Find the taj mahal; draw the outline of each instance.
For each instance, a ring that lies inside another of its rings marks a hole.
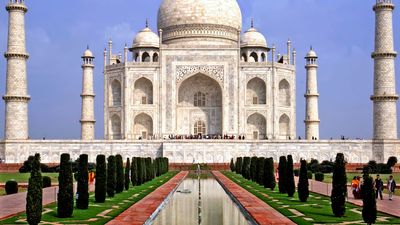
[[[10,0],[6,7],[9,14],[8,47],[5,57],[7,61],[7,73],[6,92],[3,98],[6,106],[5,137],[0,143],[0,157],[7,163],[21,163],[30,155],[40,152],[43,162],[58,162],[61,154],[68,151],[74,159],[83,153],[88,154],[90,161],[94,161],[97,154],[120,154],[130,157],[168,157],[173,163],[225,163],[238,156],[273,157],[276,161],[280,155],[292,154],[296,162],[302,159],[332,160],[338,152],[344,153],[349,163],[364,163],[370,160],[385,161],[388,157],[400,155],[400,142],[397,136],[397,100],[395,74],[395,61],[397,54],[394,49],[392,16],[395,7],[392,0],[377,0],[373,8],[376,15],[375,50],[371,55],[374,62],[374,91],[369,101],[373,101],[373,140],[321,140],[319,129],[318,55],[312,47],[300,62],[291,40],[282,40],[286,45],[286,49],[278,51],[252,23],[247,26],[242,23],[242,12],[236,0],[164,0],[159,8],[157,30],[152,30],[147,23],[142,30],[135,35],[131,44],[115,51],[111,38],[103,54],[104,88],[104,96],[104,140],[96,140],[94,134],[96,123],[94,109],[95,95],[93,85],[94,67],[100,64],[88,47],[82,55],[82,87],[81,140],[33,140],[29,138],[28,126],[29,120],[28,105],[31,97],[28,92],[27,69],[26,65],[29,55],[26,50],[25,18],[28,8],[24,0]],[[304,93],[305,106],[296,106],[296,67],[297,63],[304,63],[307,77]],[[296,130],[296,107],[306,107],[305,125],[304,140],[299,139]]]

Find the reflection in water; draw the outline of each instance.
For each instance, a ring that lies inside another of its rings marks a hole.
[[[200,179],[200,186],[199,184],[199,180],[194,178],[186,178],[178,188],[178,190],[190,189],[192,193],[181,193],[175,192],[165,207],[158,215],[153,223],[155,225],[236,225],[247,225],[249,224],[246,219],[235,204],[229,197],[217,181],[212,178],[204,179]],[[200,188],[201,198],[199,196],[199,190]],[[198,209],[200,205],[201,210]],[[201,214],[201,220],[199,219]]]

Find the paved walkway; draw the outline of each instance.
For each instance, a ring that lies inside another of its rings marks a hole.
[[[400,217],[400,197],[398,196],[394,196],[393,201],[389,201],[389,197],[387,194],[383,194],[383,199],[385,200],[377,200],[377,208],[379,212],[385,213],[393,216]],[[310,191],[316,193],[326,196],[331,196],[332,184],[320,182],[313,180],[309,180]],[[348,202],[349,202],[362,207],[363,203],[361,199],[356,199],[353,197],[351,188],[349,186],[348,193]],[[295,177],[296,182],[296,186],[299,178]]]
[[[190,172],[184,171],[186,172],[180,172],[166,183],[129,208],[121,214],[111,221],[106,224],[108,225],[142,225],[148,220],[167,197],[171,193],[175,190],[188,174]]]
[[[258,224],[263,225],[294,225],[295,223],[281,214],[277,211],[261,200],[246,190],[235,183],[218,171],[213,171],[212,173],[222,186],[224,186],[240,203],[245,209],[253,218]]]
[[[25,212],[26,208],[26,198],[27,192],[22,192],[20,193],[14,194],[12,195],[0,196],[0,220],[4,220],[4,219],[12,217],[20,213]],[[53,203],[57,200],[57,198],[58,186],[54,186],[47,188],[43,189],[43,193],[42,202],[43,206]],[[92,184],[89,188],[90,192],[94,191],[94,185]],[[76,189],[76,185],[74,185],[75,187]]]

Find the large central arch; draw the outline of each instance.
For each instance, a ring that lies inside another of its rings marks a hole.
[[[184,80],[178,87],[177,119],[177,134],[184,135],[194,134],[194,130],[193,128],[198,121],[204,121],[207,133],[211,135],[218,134],[222,134],[222,89],[218,82],[212,78],[204,74],[198,73]]]

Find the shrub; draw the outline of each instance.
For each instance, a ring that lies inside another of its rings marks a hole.
[[[59,184],[58,201],[58,205],[57,210],[59,219],[60,218],[64,218],[71,217],[73,213],[74,200],[73,185],[73,179],[72,168],[69,154],[62,154],[61,157],[59,177],[58,176]]]
[[[88,155],[84,154],[81,154],[79,158],[79,163],[77,175],[77,184],[78,182],[77,190],[76,203],[76,207],[79,209],[87,209],[89,204],[88,180],[89,179],[88,168]]]
[[[311,171],[307,171],[307,177],[308,179],[312,179],[313,177],[313,173]]]
[[[256,181],[257,173],[257,157],[252,157],[250,163],[250,173],[249,180],[250,178],[253,182]]]
[[[116,163],[115,156],[112,155],[108,157],[107,170],[107,195],[110,197],[114,197],[115,193],[116,181]]]
[[[42,214],[42,196],[43,192],[42,187],[42,177],[40,167],[40,155],[36,154],[32,162],[32,167],[30,176],[29,180],[28,189],[26,200],[26,208],[27,222],[31,225],[36,225],[40,223]]]
[[[389,158],[387,162],[387,166],[390,167],[394,167],[397,163],[398,162],[397,157],[393,156],[389,157]]]
[[[43,188],[47,188],[52,186],[52,182],[50,177],[47,176],[43,176],[42,183],[43,181]]]
[[[347,191],[347,180],[346,173],[344,156],[342,153],[338,153],[336,157],[334,169],[333,174],[332,188],[331,199],[331,205],[333,213],[335,216],[340,217],[344,216],[346,209],[346,204],[345,206],[346,201]]]
[[[322,162],[319,167],[319,172],[326,173],[332,173],[333,171],[334,163],[326,160]]]
[[[316,173],[315,174],[315,180],[321,182],[325,181],[324,180],[324,173],[318,172]]]
[[[125,179],[124,177],[125,190],[129,190],[130,180],[130,158],[127,158],[125,169]]]
[[[308,165],[308,170],[312,171],[312,173],[314,173],[318,172],[320,168],[320,164],[319,164],[318,160],[315,159],[311,159],[310,163]]]
[[[115,158],[116,164],[116,186],[115,191],[116,193],[120,193],[123,192],[124,188],[124,176],[123,161],[122,157],[119,153]]]
[[[18,183],[14,180],[9,180],[11,181],[7,181],[5,185],[5,190],[7,195],[9,195],[18,193]]]
[[[143,174],[142,160],[141,158],[137,158],[137,168],[138,180],[137,185],[142,185],[144,182],[143,176],[144,172]]]
[[[245,179],[249,180],[250,178],[250,168],[251,158],[249,157],[244,157],[243,161],[242,174]]]
[[[373,224],[376,222],[377,216],[377,209],[376,200],[373,181],[372,177],[368,176],[364,176],[364,182],[361,191],[362,191],[363,201],[363,205],[362,214],[364,222],[368,224]]]
[[[137,159],[135,156],[133,159],[132,157],[131,170],[131,181],[133,186],[137,186],[138,184],[138,174]],[[160,162],[161,164],[161,160],[159,160]],[[161,169],[161,166],[160,167]]]
[[[372,160],[368,162],[368,166],[370,170],[370,174],[371,173],[375,174],[378,173],[378,165],[376,161]]]
[[[286,193],[287,193],[286,184],[286,162],[287,164],[286,158],[285,156],[281,156],[279,160],[279,165],[278,169],[279,174],[279,178],[278,182],[279,192],[283,194]]]
[[[293,169],[293,160],[292,155],[288,155],[287,157],[286,174],[286,189],[288,196],[289,197],[293,197],[293,196],[295,192],[295,185]]]
[[[242,174],[242,167],[243,159],[242,157],[238,157],[236,161],[236,173],[238,174]]]
[[[306,202],[309,196],[309,184],[307,174],[308,173],[307,168],[307,164],[306,160],[301,160],[301,164],[299,178],[298,188],[298,192],[299,200],[302,202]]]
[[[145,159],[146,171],[146,181],[151,181],[154,177],[152,158],[149,157]]]
[[[233,173],[235,170],[235,165],[233,159],[233,157],[230,162],[230,169]]]
[[[300,170],[298,169],[294,169],[293,171],[295,176],[298,177],[300,173]]]
[[[259,157],[257,160],[257,169],[256,167],[257,175],[256,182],[261,185],[265,184],[264,183],[264,168],[265,158],[263,157]]]
[[[386,164],[382,163],[378,163],[380,164],[377,164],[377,173],[384,174],[391,174],[392,172],[392,171],[391,167]]]
[[[274,165],[273,158],[266,158],[264,164],[264,186],[265,188],[269,188],[272,190],[274,190],[276,185],[275,174],[274,169]]]
[[[95,190],[95,202],[100,203],[104,203],[106,198],[107,180],[106,159],[105,155],[98,155],[96,158],[96,171]]]

